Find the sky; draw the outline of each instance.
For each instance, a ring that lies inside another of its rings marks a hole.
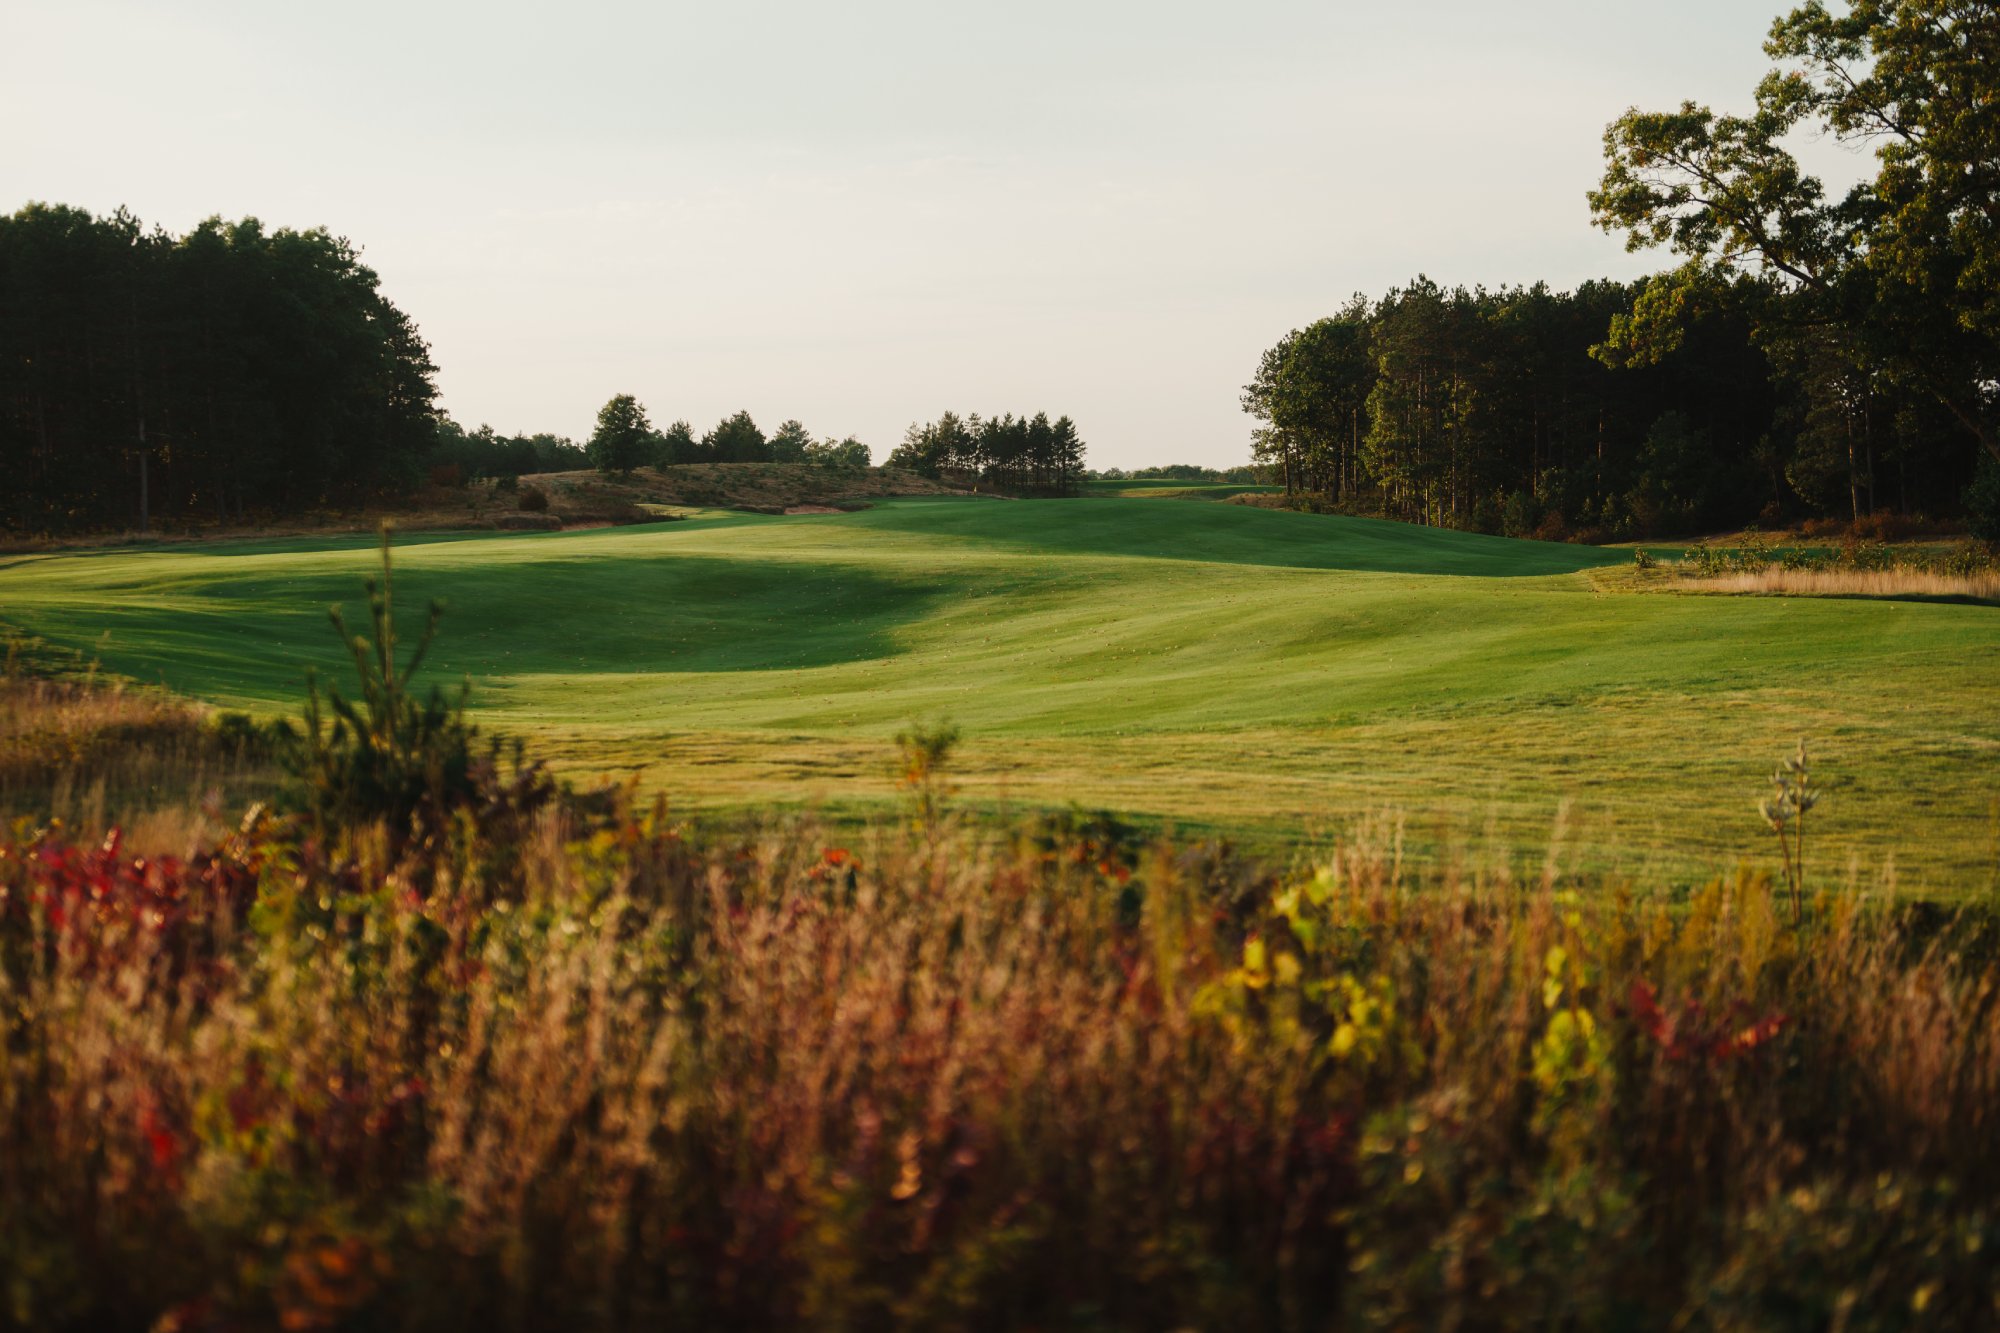
[[[1361,291],[1374,296],[1423,272],[1445,284],[1575,283],[1666,268],[1591,226],[1584,195],[1600,176],[1602,128],[1630,105],[1665,109],[1687,98],[1742,110],[1766,64],[1759,45],[1782,0],[1480,0],[952,3],[948,0],[487,3],[357,0],[333,6],[223,0],[0,0],[0,211],[36,200],[133,213],[178,233],[213,213],[346,235],[432,345],[444,407],[464,425],[585,437],[607,397],[636,393],[659,426],[684,417],[700,431],[741,407],[768,429],[796,417],[820,436],[859,436],[883,459],[910,423],[946,411],[1067,413],[1078,422],[1094,468],[1247,462],[1251,425],[1237,401],[1262,349]],[[1825,144],[1830,179],[1848,165],[1847,150]]]

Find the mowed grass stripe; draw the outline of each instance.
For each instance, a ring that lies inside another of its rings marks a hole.
[[[1278,839],[1390,805],[1405,809],[1432,840],[1476,832],[1539,848],[1567,801],[1583,859],[1665,858],[1690,875],[1760,848],[1752,800],[1772,761],[1802,734],[1815,740],[1832,791],[1816,834],[1826,870],[1897,860],[1906,880],[1931,893],[1986,888],[2000,859],[2000,614],[1987,607],[1850,600],[1697,597],[1620,591],[1612,552],[1225,505],[941,500],[894,502],[858,514],[718,520],[578,533],[434,540],[400,551],[398,594],[412,630],[431,595],[450,603],[433,669],[442,678],[472,675],[485,721],[538,735],[560,763],[579,774],[639,770],[692,806],[824,800],[849,811],[893,798],[886,774],[893,732],[914,717],[948,717],[967,729],[966,796],[989,805],[1103,804],[1155,819]],[[315,542],[41,557],[0,567],[0,619],[98,655],[111,668],[239,708],[291,709],[306,665],[341,669],[324,605],[358,604],[368,545]]]

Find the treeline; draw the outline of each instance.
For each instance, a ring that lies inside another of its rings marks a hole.
[[[868,446],[852,437],[817,439],[797,420],[787,420],[767,437],[747,412],[737,412],[698,438],[687,421],[677,421],[664,430],[654,429],[643,406],[632,395],[617,395],[601,411],[591,439],[585,444],[551,434],[501,436],[485,425],[468,432],[441,414],[429,473],[434,484],[453,485],[482,480],[508,480],[532,473],[579,470],[594,467],[607,473],[628,473],[638,468],[714,462],[793,462],[853,470],[866,469],[873,462]]]
[[[1858,520],[1883,510],[1963,513],[1974,533],[2000,533],[2000,46],[1994,5],[1886,1],[1840,7],[1806,3],[1774,21],[1763,47],[1775,66],[1754,88],[1754,113],[1724,115],[1690,101],[1665,111],[1630,110],[1605,130],[1605,173],[1589,197],[1593,221],[1637,250],[1667,249],[1680,265],[1634,286],[1594,283],[1575,292],[1446,290],[1424,280],[1295,332],[1265,355],[1243,405],[1264,423],[1256,447],[1287,485],[1347,506],[1459,526],[1579,525],[1620,536],[1816,513]],[[1873,151],[1875,173],[1833,197],[1792,153],[1799,136],[1828,137]]]
[[[1856,374],[1808,338],[1776,340],[1785,294],[1751,282],[1721,285],[1683,310],[1673,345],[1636,358],[1611,343],[1612,330],[1629,327],[1647,285],[1596,281],[1566,293],[1539,286],[1496,290],[1451,288],[1421,278],[1372,302],[1357,295],[1342,312],[1292,333],[1264,354],[1242,404],[1261,423],[1253,448],[1274,481],[1337,506],[1418,522],[1523,535],[1649,536],[1822,514],[1859,518],[1879,510],[1954,512],[1972,473],[1973,454],[1944,412],[1928,396]]]
[[[534,473],[581,470],[590,466],[586,448],[565,437],[547,433],[527,435],[500,435],[485,423],[470,432],[440,412],[429,458],[429,479],[433,484],[454,485],[483,480],[507,480]]]
[[[387,300],[353,244],[320,228],[267,230],[257,219],[210,219],[179,237],[121,210],[104,218],[67,205],[29,204],[0,224],[0,530],[35,532],[244,523],[331,507],[410,501],[425,488],[596,466],[609,471],[681,463],[776,461],[864,470],[872,462],[868,447],[852,437],[817,439],[795,419],[766,435],[746,411],[733,414],[699,437],[685,420],[655,431],[631,395],[612,399],[587,445],[550,433],[503,435],[484,425],[468,431],[436,407],[435,365],[412,320]]]
[[[0,524],[33,531],[140,524],[160,518],[241,522],[246,513],[299,509],[407,492],[419,484],[435,427],[435,367],[412,321],[386,299],[352,245],[322,229],[268,231],[255,219],[209,219],[181,237],[145,225],[123,209],[106,218],[72,207],[32,204],[0,220]]]
[[[1180,464],[1132,469],[1111,468],[1087,473],[1090,479],[1111,481],[1132,480],[1168,480],[1225,484],[1257,484],[1263,480],[1256,468],[1247,466],[1220,469],[1199,465]]]
[[[687,420],[677,420],[664,430],[655,430],[644,407],[630,394],[620,394],[609,400],[599,412],[593,436],[584,451],[592,465],[607,473],[628,473],[637,468],[683,464],[760,462],[803,463],[854,470],[870,467],[873,458],[868,446],[853,437],[818,439],[796,418],[785,421],[767,437],[747,411],[738,411],[698,438]]]
[[[976,412],[964,418],[948,410],[935,422],[913,423],[888,460],[888,465],[907,469],[928,477],[1040,495],[1062,496],[1072,494],[1083,476],[1086,447],[1070,417],[1063,416],[1051,422],[1046,413],[1017,417],[1012,414],[983,418]]]

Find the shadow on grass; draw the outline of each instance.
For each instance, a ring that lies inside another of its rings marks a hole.
[[[1314,515],[1223,504],[1080,503],[1074,499],[976,505],[946,500],[927,502],[904,501],[843,520],[861,526],[1052,555],[1095,555],[1290,568],[1499,578],[1559,575],[1631,561],[1629,552],[1503,538],[1366,518]]]
[[[432,598],[446,602],[442,634],[423,675],[432,679],[490,681],[524,675],[766,671],[830,666],[895,654],[895,632],[951,592],[949,585],[888,578],[867,569],[831,564],[627,554],[618,558],[569,558],[437,566],[411,561],[396,570],[399,631],[415,639]],[[352,623],[364,610],[358,571],[260,571],[254,567],[216,578],[157,606],[131,603],[77,610],[69,617],[26,616],[22,628],[55,640],[91,644],[111,669],[203,695],[293,701],[308,666],[340,679],[351,668],[326,620],[326,607],[340,603]],[[608,695],[600,706],[615,716],[618,700]]]

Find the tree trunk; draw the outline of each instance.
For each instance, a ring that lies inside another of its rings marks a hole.
[[[1854,413],[1852,408],[1843,414],[1846,431],[1846,444],[1849,480],[1851,515],[1853,521],[1858,524],[1861,515],[1860,500],[1860,477],[1854,423]]]

